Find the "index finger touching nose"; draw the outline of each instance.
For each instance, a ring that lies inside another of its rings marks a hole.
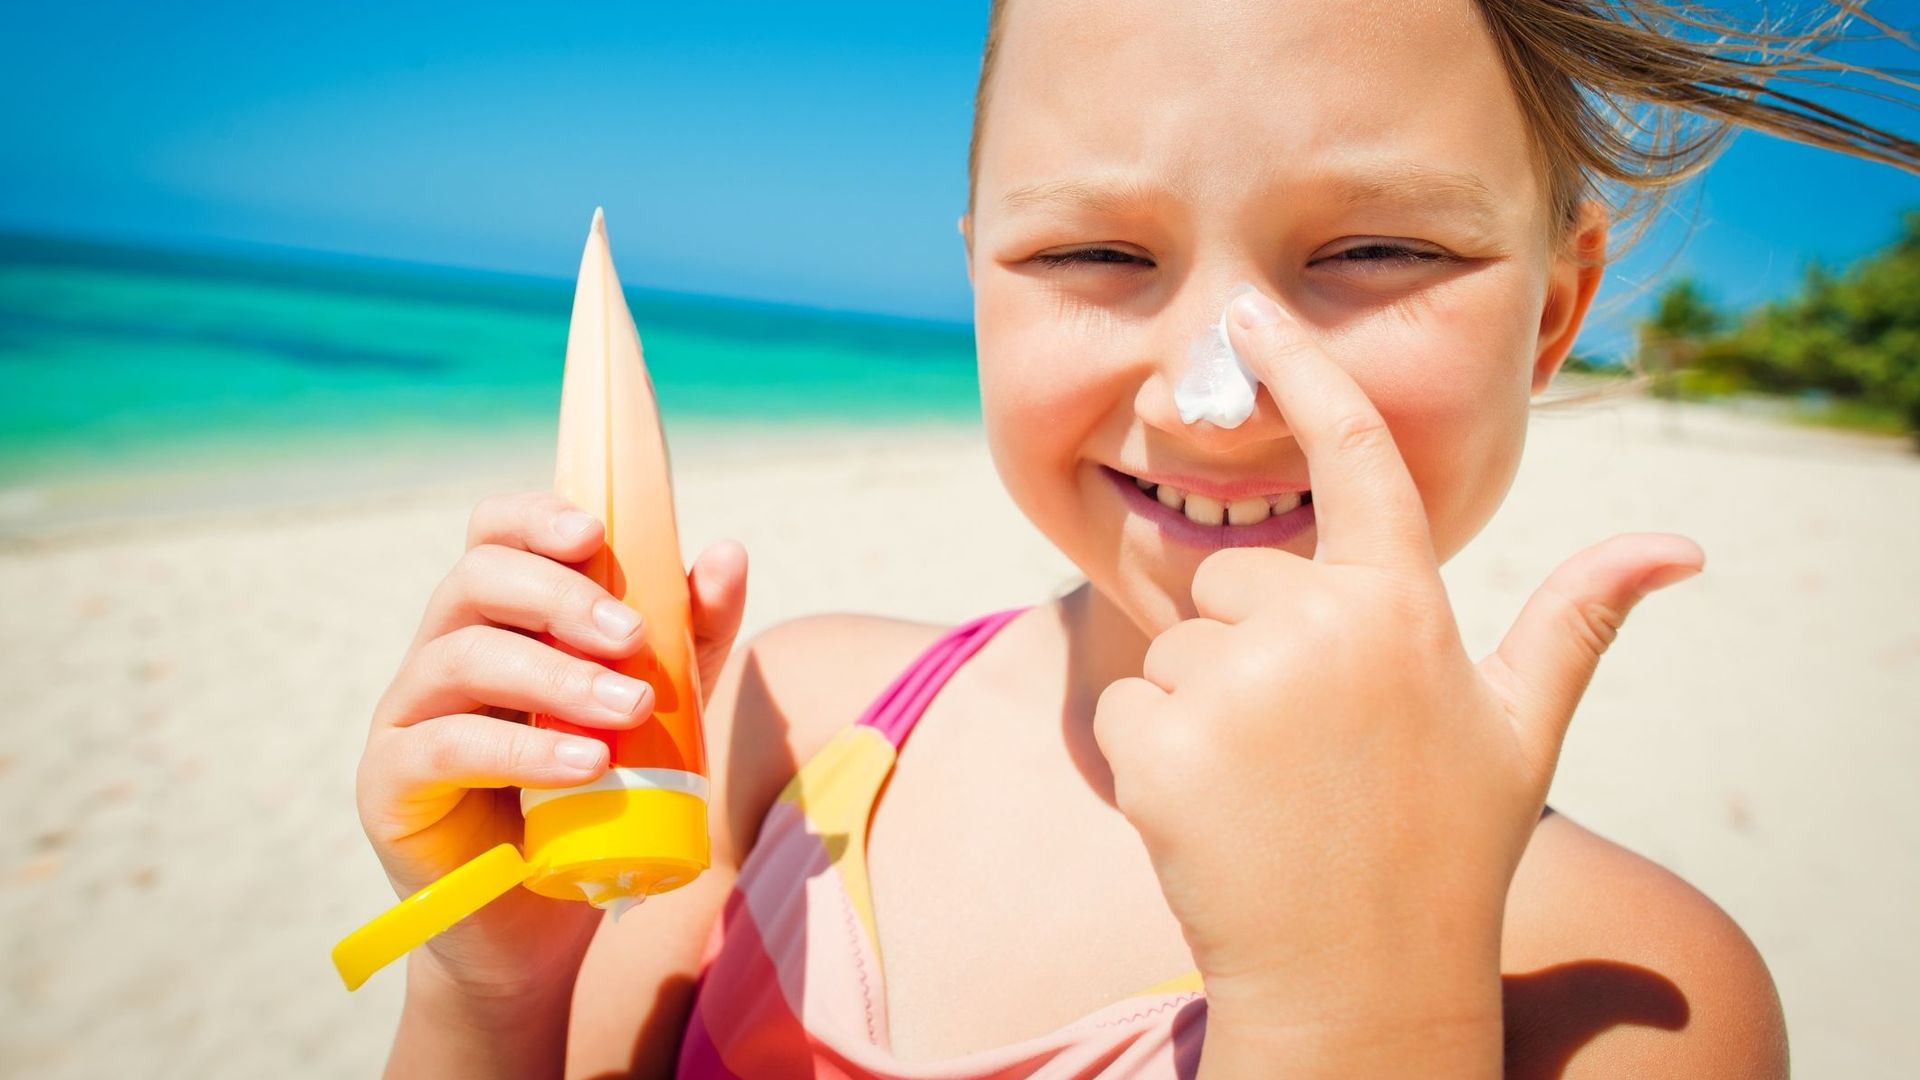
[[[466,545],[469,550],[487,543],[525,550],[567,562],[582,560],[596,550],[604,537],[604,524],[555,492],[533,491],[487,497],[477,504],[469,520]]]
[[[1230,303],[1229,332],[1236,348],[1255,376],[1267,387],[1307,457],[1318,538],[1315,558],[1325,562],[1435,561],[1423,503],[1384,419],[1352,376],[1324,352],[1292,315],[1257,289],[1246,289]]]

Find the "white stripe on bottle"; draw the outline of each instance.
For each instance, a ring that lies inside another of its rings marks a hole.
[[[703,802],[708,799],[709,782],[707,777],[685,770],[639,767],[616,767],[586,784],[557,789],[522,789],[520,799],[523,816],[539,805],[559,798],[592,792],[643,789],[660,789],[684,792],[699,797]]]

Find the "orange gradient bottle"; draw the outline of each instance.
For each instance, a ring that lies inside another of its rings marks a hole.
[[[573,788],[521,791],[525,853],[508,843],[497,846],[408,897],[336,945],[332,957],[348,988],[512,888],[522,885],[545,896],[585,901],[614,911],[690,882],[709,866],[708,777],[702,722],[702,696],[692,635],[689,591],[677,537],[667,449],[640,341],[615,273],[601,211],[596,210],[578,274],[563,377],[555,491],[604,523],[605,544],[579,569],[642,616],[645,645],[634,657],[600,663],[651,684],[655,702],[649,719],[626,732],[584,728],[546,714],[534,714],[533,724],[600,739],[611,747],[610,768],[600,779]],[[540,640],[577,656],[575,651],[543,633]]]
[[[604,522],[605,543],[581,571],[641,615],[646,644],[636,656],[607,666],[651,684],[655,700],[650,720],[624,732],[580,727],[536,713],[533,723],[604,740],[611,749],[611,769],[599,779],[576,789],[522,791],[526,856],[548,871],[527,885],[542,894],[608,905],[684,885],[708,865],[707,806],[708,782],[686,572],[679,553],[666,445],[638,335],[615,274],[602,214],[596,210],[580,269],[572,314],[560,412],[555,491]],[[544,633],[542,639],[566,651],[573,651]]]

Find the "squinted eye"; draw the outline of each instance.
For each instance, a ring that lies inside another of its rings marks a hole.
[[[1351,248],[1327,257],[1321,262],[1354,267],[1363,272],[1379,269],[1402,268],[1425,264],[1445,264],[1459,261],[1457,257],[1442,251],[1387,243],[1374,243]],[[1101,265],[1128,268],[1154,266],[1151,260],[1130,253],[1109,248],[1088,248],[1062,252],[1044,253],[1033,256],[1034,261],[1050,266]]]
[[[1128,253],[1106,248],[1092,248],[1059,253],[1044,253],[1034,256],[1035,260],[1048,265],[1055,266],[1078,264],[1100,264],[1122,266],[1152,266],[1150,261]]]
[[[1392,266],[1404,266],[1425,263],[1444,263],[1457,261],[1456,257],[1440,251],[1414,248],[1395,244],[1368,244],[1346,250],[1329,258],[1336,263],[1359,264],[1365,269],[1383,265]]]

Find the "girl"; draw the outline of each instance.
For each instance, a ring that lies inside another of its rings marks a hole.
[[[1466,657],[1436,571],[1493,515],[1518,467],[1529,404],[1567,357],[1601,277],[1611,217],[1598,183],[1649,191],[1701,168],[1726,130],[1632,142],[1596,103],[1655,100],[1915,167],[1915,144],[1765,105],[1752,68],[1655,29],[1658,5],[1572,0],[1098,0],[994,3],[976,108],[966,240],[987,440],[1015,503],[1086,575],[1067,596],[945,627],[836,613],[790,621],[734,646],[745,596],[746,552],[731,542],[705,550],[690,570],[716,797],[711,871],[614,924],[589,907],[516,891],[412,955],[393,1075],[871,1077],[1423,1075],[1778,1076],[1786,1070],[1784,1024],[1765,964],[1726,914],[1674,876],[1542,807],[1565,729],[1601,654],[1639,598],[1702,569],[1704,553],[1675,534],[1620,535],[1572,556],[1534,594],[1493,656]],[[609,660],[637,651],[647,628],[573,568],[602,542],[599,523],[543,493],[486,499],[374,719],[359,778],[361,818],[398,891],[408,893],[520,827],[512,788],[575,785],[607,768],[601,744],[509,722],[534,709],[613,728],[646,722],[649,688],[535,641],[539,630]],[[1231,296],[1230,341],[1263,387],[1244,423],[1182,422],[1173,398],[1193,339],[1215,327]],[[1764,37],[1769,65],[1805,64],[1804,38]]]

